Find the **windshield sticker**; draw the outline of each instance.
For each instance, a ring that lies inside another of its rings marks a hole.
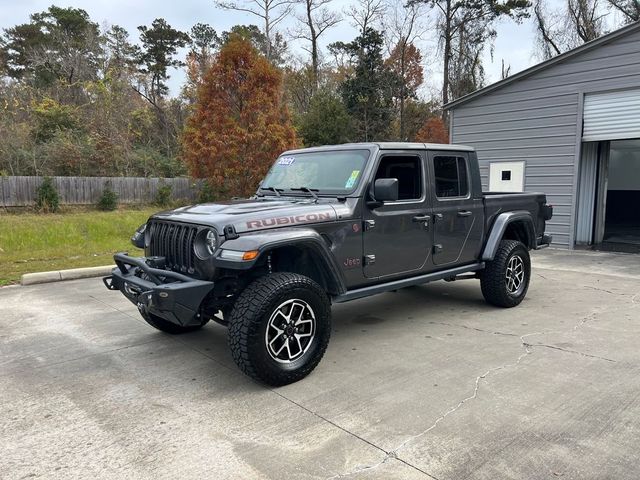
[[[353,170],[344,187],[348,189],[353,188],[357,180],[360,173],[360,170]]]
[[[278,164],[279,165],[283,165],[288,166],[292,165],[295,161],[295,157],[283,157],[279,159]]]

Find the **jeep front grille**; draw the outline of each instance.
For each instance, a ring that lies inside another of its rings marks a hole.
[[[194,255],[194,243],[198,227],[193,225],[171,222],[152,220],[149,224],[149,254],[152,256],[158,256],[165,257],[166,261],[166,268],[176,271],[191,273],[195,272]]]

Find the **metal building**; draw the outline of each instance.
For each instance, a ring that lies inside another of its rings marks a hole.
[[[547,193],[550,204],[554,204],[554,217],[548,225],[556,246],[572,248],[576,245],[591,245],[625,251],[637,251],[640,246],[640,23],[637,22],[445,105],[450,114],[451,143],[472,145],[478,151],[484,188],[499,191],[541,191]]]

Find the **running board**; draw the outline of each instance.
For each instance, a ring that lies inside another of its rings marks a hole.
[[[403,288],[427,283],[457,276],[465,273],[478,271],[484,269],[485,263],[481,262],[418,276],[365,287],[349,291],[343,294],[332,297],[333,303],[341,303],[373,295]]]

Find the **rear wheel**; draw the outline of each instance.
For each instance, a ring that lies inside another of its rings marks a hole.
[[[294,273],[274,273],[256,280],[243,291],[236,301],[229,320],[229,343],[233,359],[243,372],[254,379],[273,386],[280,386],[295,382],[305,377],[317,366],[324,354],[330,337],[330,303],[326,294],[318,284],[309,278]]]
[[[481,274],[481,287],[484,298],[489,303],[496,306],[508,308],[519,305],[526,295],[530,281],[531,269],[530,258],[528,250],[521,242],[513,240],[502,240],[500,244],[494,260],[487,262],[485,269]]]
[[[157,329],[170,334],[182,334],[198,330],[208,322],[208,320],[204,320],[200,325],[190,326],[182,326],[175,324],[153,314],[146,312],[141,312],[141,315],[148,324]]]

